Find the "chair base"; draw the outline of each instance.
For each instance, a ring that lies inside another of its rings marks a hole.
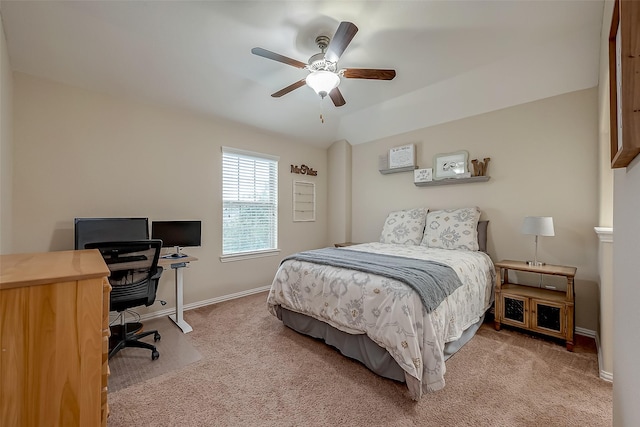
[[[124,313],[120,313],[121,319],[122,320],[120,325],[115,325],[111,327],[112,335],[109,341],[109,346],[110,348],[108,358],[110,359],[121,350],[127,347],[145,348],[151,350],[152,354],[152,360],[158,359],[160,355],[155,346],[152,344],[140,341],[140,339],[153,335],[155,341],[161,340],[161,336],[157,330],[153,330],[144,332],[136,333],[138,331],[142,329],[142,324],[138,322],[130,323],[124,323]]]
[[[143,328],[143,324],[139,322],[127,322],[124,329],[121,324],[110,326],[110,338],[109,349],[111,350],[122,338],[122,332],[125,328],[127,335],[132,336]]]

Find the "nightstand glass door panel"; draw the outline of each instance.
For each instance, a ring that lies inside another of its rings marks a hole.
[[[519,296],[503,295],[502,313],[503,323],[518,326],[522,326],[526,327],[528,324],[528,299]]]
[[[564,321],[564,304],[558,304],[548,301],[541,301],[534,299],[531,300],[532,310],[532,323],[531,328],[546,333],[544,334],[554,335],[560,337],[564,337],[565,328]]]

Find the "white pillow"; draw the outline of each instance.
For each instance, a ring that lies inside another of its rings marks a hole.
[[[466,250],[475,251],[479,250],[477,227],[480,216],[480,210],[476,207],[469,208],[449,209],[429,212],[427,215],[426,224],[424,235],[421,245],[433,248]]]
[[[423,238],[425,223],[427,212],[427,208],[415,208],[415,209],[395,211],[390,213],[385,221],[380,238],[380,243],[387,243],[409,245],[419,245]]]

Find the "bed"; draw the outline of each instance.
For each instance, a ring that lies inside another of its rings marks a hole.
[[[481,211],[476,207],[433,211],[422,208],[393,212],[387,217],[379,241],[340,248],[326,248],[294,254],[284,259],[276,273],[267,300],[268,310],[289,327],[301,333],[320,339],[337,348],[345,355],[360,361],[377,374],[398,381],[405,381],[411,399],[418,400],[426,393],[444,388],[445,361],[475,334],[492,302],[495,273],[493,264],[486,251],[486,221],[479,221]]]

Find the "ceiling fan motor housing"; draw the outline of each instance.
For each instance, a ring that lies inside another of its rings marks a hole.
[[[332,62],[325,60],[325,52],[330,42],[330,37],[325,35],[321,35],[315,38],[316,44],[321,51],[321,52],[314,55],[309,58],[308,64],[308,68],[311,72],[322,70],[327,71],[336,72],[337,68],[337,63]]]
[[[313,71],[317,71],[321,70],[335,72],[337,71],[337,63],[330,62],[325,59],[325,53],[319,53],[310,57],[308,64],[308,69],[313,72]]]

